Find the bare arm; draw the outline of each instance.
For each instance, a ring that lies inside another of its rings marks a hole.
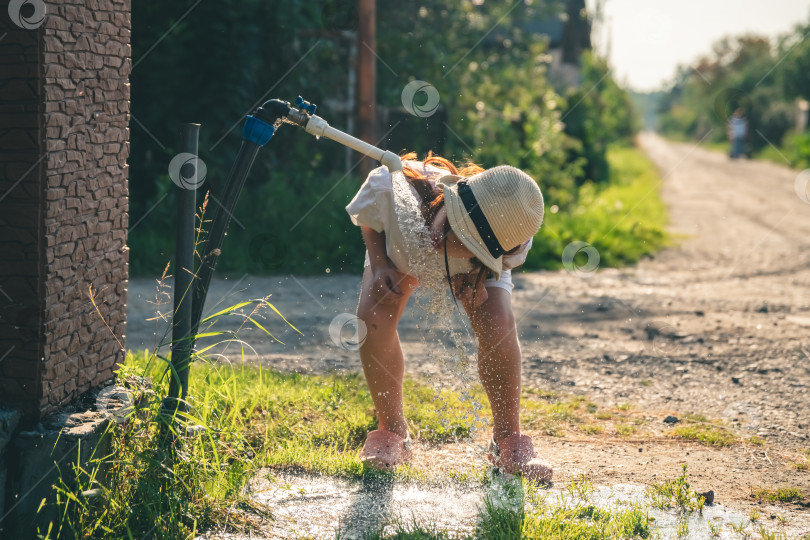
[[[400,284],[404,282],[406,276],[397,270],[395,265],[387,255],[386,248],[385,233],[376,231],[368,226],[361,226],[361,232],[367,248],[373,276],[372,293],[379,303],[386,304],[399,302],[403,294]]]
[[[385,233],[376,231],[370,227],[365,226],[361,226],[361,233],[368,251],[372,270],[375,271],[381,268],[394,266],[392,262],[388,257],[386,251]]]

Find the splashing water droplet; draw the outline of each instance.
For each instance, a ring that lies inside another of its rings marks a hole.
[[[482,407],[468,391],[477,379],[475,373],[476,358],[472,352],[471,344],[474,340],[467,325],[461,333],[453,327],[455,307],[447,282],[443,254],[433,248],[429,232],[420,209],[421,201],[401,170],[392,174],[394,200],[398,226],[404,240],[403,244],[409,268],[404,270],[418,279],[420,285],[414,292],[414,309],[420,322],[418,330],[423,324],[426,330],[420,333],[420,338],[427,351],[430,362],[449,369],[461,386],[460,399],[470,404],[471,411],[460,420],[468,424],[471,438],[477,430],[486,428],[488,422],[477,413]],[[451,346],[446,346],[447,339],[442,339],[439,332],[450,338]],[[441,385],[433,389],[440,396]],[[450,424],[445,419],[442,424]],[[454,417],[453,422],[460,421]]]

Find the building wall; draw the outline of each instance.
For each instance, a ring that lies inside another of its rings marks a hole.
[[[38,31],[24,29],[12,24],[7,15],[7,3],[0,3],[0,35],[6,34],[0,42],[0,398],[8,401],[23,400],[27,408],[35,408],[39,395],[42,348],[41,333],[42,316],[40,266],[42,249],[40,212],[43,195],[41,183],[43,165],[39,140],[41,109],[39,72],[41,53],[41,42]]]
[[[22,36],[26,69],[36,58],[35,74],[22,70],[30,78],[19,80],[31,91],[18,97],[0,88],[0,106],[18,107],[36,94],[37,111],[26,110],[20,120],[26,127],[24,143],[28,161],[19,161],[20,152],[5,152],[3,124],[0,124],[0,186],[13,185],[21,167],[31,159],[31,148],[36,148],[38,165],[0,202],[0,289],[21,287],[24,292],[7,314],[30,323],[15,334],[0,329],[0,351],[12,345],[14,348],[0,366],[0,388],[11,391],[0,399],[22,406],[30,419],[52,411],[80,394],[113,378],[113,366],[124,358],[128,251],[125,238],[128,225],[129,73],[131,69],[130,51],[130,0],[47,0],[44,22],[37,30],[24,30]],[[18,62],[3,52],[5,40],[0,40],[0,61],[16,65]],[[15,231],[6,230],[3,220],[14,219]],[[20,259],[20,265],[5,265],[6,256]],[[20,132],[15,126],[8,126],[9,131]]]

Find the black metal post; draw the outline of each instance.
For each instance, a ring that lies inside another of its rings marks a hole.
[[[309,113],[314,113],[315,109],[314,105],[299,98],[302,106],[306,107],[304,113],[291,108],[289,103],[279,100],[269,100],[247,117],[243,129],[243,141],[228,177],[203,248],[199,271],[193,287],[193,301],[191,329],[192,342],[198,332],[207,293],[220,252],[222,244],[239,196],[244,186],[247,177],[260,149],[268,142],[278,127],[294,110],[294,115],[289,120],[293,123],[303,126],[309,118]]]
[[[199,182],[197,162],[194,160],[182,165],[187,168],[179,172],[185,181],[179,189],[178,198],[174,287],[174,307],[172,325],[172,373],[166,406],[173,411],[187,409],[182,405],[188,393],[188,372],[193,343],[192,323],[194,272],[196,191]],[[184,153],[197,157],[200,124],[183,124],[181,148]]]
[[[193,335],[197,334],[209,285],[219,256],[221,251],[221,247],[240,193],[244,186],[245,181],[261,147],[250,141],[243,141],[234,164],[226,181],[224,191],[217,207],[202,253],[198,278],[194,283],[192,325]]]

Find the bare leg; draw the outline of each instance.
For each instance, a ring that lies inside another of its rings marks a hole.
[[[553,468],[537,457],[531,438],[520,434],[519,412],[520,408],[521,373],[521,356],[511,304],[511,294],[503,288],[487,287],[487,301],[478,308],[468,312],[479,343],[478,361],[480,378],[489,398],[494,418],[493,437],[498,449],[493,461],[494,465],[508,473],[518,473],[530,481],[550,482],[553,476]]]
[[[416,285],[416,281],[406,277],[400,285],[403,294],[398,303],[386,304],[378,303],[371,291],[372,275],[370,267],[366,267],[364,271],[357,315],[366,324],[367,335],[359,350],[365,376],[375,407],[380,428],[396,433],[404,438],[408,432],[403,410],[402,385],[404,373],[404,359],[397,332],[397,325],[412,291],[410,284]]]
[[[469,314],[472,326],[478,339],[478,365],[480,379],[488,396],[493,414],[493,437],[495,441],[500,441],[511,435],[520,433],[519,415],[521,382],[521,354],[511,307],[511,293],[499,287],[487,287],[488,299],[478,308]]]

